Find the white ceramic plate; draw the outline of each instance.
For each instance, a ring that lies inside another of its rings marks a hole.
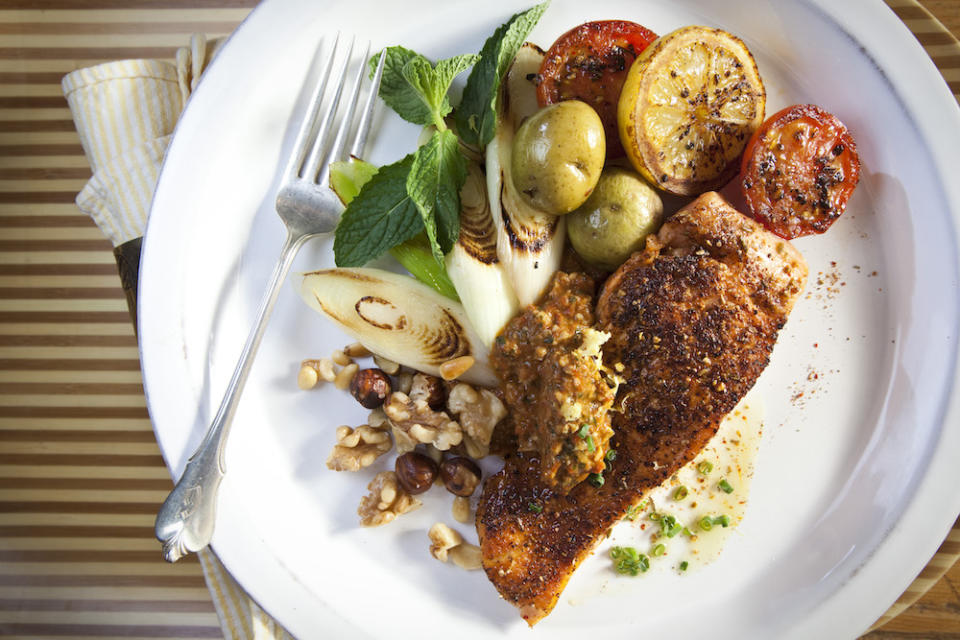
[[[556,0],[530,38],[545,47],[567,28],[589,19],[630,18],[660,33],[691,23],[719,26],[739,35],[752,47],[768,89],[768,114],[790,103],[815,102],[835,113],[854,131],[863,163],[863,178],[846,214],[826,235],[796,241],[812,268],[808,295],[798,304],[754,393],[766,404],[765,431],[747,517],[717,562],[691,575],[657,572],[632,580],[614,576],[604,557],[593,557],[576,575],[554,612],[531,632],[480,572],[466,573],[430,558],[425,531],[436,519],[452,522],[445,492],[426,493],[426,507],[383,528],[360,529],[354,509],[373,473],[337,474],[324,467],[338,424],[360,424],[366,416],[348,395],[331,390],[301,393],[293,382],[301,358],[326,354],[348,340],[303,305],[291,284],[282,292],[233,428],[213,547],[230,571],[265,609],[299,637],[410,637],[424,633],[465,637],[582,638],[584,633],[720,638],[851,637],[865,630],[893,602],[928,560],[960,510],[960,436],[955,375],[958,316],[957,228],[960,186],[950,175],[960,164],[960,115],[939,74],[908,31],[881,2],[625,0],[596,5]],[[209,422],[240,350],[284,235],[272,205],[279,167],[289,151],[294,110],[312,50],[321,38],[339,29],[371,37],[375,48],[399,43],[435,58],[478,50],[485,38],[519,6],[512,2],[322,2],[314,0],[268,0],[242,25],[215,62],[182,118],[163,170],[147,232],[140,292],[142,362],[151,415],[167,462],[177,477]],[[419,131],[382,109],[368,158],[379,164],[411,151]],[[319,239],[303,252],[293,270],[331,265],[331,241]]]

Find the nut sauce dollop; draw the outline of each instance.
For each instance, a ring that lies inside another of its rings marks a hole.
[[[592,474],[602,474],[612,432],[608,413],[616,393],[616,384],[603,368],[600,347],[610,335],[593,329],[594,281],[585,274],[557,272],[548,292],[539,304],[530,306],[521,314],[509,322],[495,342],[491,357],[491,365],[501,381],[505,402],[510,410],[515,425],[519,450],[538,452],[542,478],[557,491],[564,494]]]

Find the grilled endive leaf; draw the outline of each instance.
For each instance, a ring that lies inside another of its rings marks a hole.
[[[372,268],[339,268],[304,273],[300,294],[308,305],[330,318],[341,328],[373,352],[414,369],[435,375],[440,375],[439,366],[445,362],[461,356],[472,356],[476,362],[460,379],[473,384],[495,387],[497,380],[487,362],[488,350],[472,328],[461,305],[452,301],[411,277]]]
[[[537,47],[526,43],[518,53],[504,83],[496,135],[486,149],[487,186],[492,216],[497,230],[497,254],[507,273],[521,307],[534,303],[543,293],[560,264],[565,237],[565,225],[563,217],[554,216],[528,206],[521,198],[514,185],[511,173],[511,150],[516,127],[537,109],[534,85],[529,80],[539,69],[543,54]]]
[[[489,347],[506,322],[519,312],[519,303],[506,273],[497,255],[496,229],[491,214],[484,173],[478,164],[471,162],[468,166],[468,175],[460,194],[461,208],[460,231],[459,239],[445,259],[446,271],[455,286],[460,299],[473,327],[485,345]]]

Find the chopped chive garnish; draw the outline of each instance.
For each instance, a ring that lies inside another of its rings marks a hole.
[[[686,561],[682,561],[679,566],[680,571],[685,571],[688,569],[689,563]]]
[[[542,505],[534,502],[528,503],[528,510],[535,513],[542,513],[543,509]]]
[[[701,475],[707,475],[712,472],[713,466],[711,462],[704,460],[697,464],[697,469]]]
[[[594,452],[596,449],[596,447],[593,439],[592,436],[587,436],[586,440],[589,453],[590,452]]]
[[[588,482],[595,487],[599,488],[604,485],[605,479],[601,474],[597,473],[591,473],[588,477]]]
[[[689,492],[685,486],[681,485],[681,486],[677,488],[674,492],[673,496],[674,500],[678,501],[682,501],[688,496]]]
[[[578,435],[582,438],[587,438],[589,434],[589,425],[587,424],[583,424],[581,428],[578,432]]]
[[[661,530],[663,534],[670,538],[674,537],[683,530],[683,525],[677,522],[675,517],[672,515],[664,515],[660,518]]]
[[[604,459],[607,461],[613,461],[617,458],[617,453],[615,449],[609,449],[605,455]]]
[[[637,548],[629,547],[616,546],[610,549],[610,556],[614,563],[614,567],[618,574],[636,576],[642,572],[646,572],[649,568],[649,560],[647,556],[638,552]]]
[[[660,543],[655,545],[651,550],[651,556],[658,557],[664,555],[666,551],[666,548],[664,544]]]
[[[711,530],[714,525],[718,525],[725,528],[729,526],[730,522],[730,517],[726,514],[714,517],[706,516],[699,521],[699,526],[702,530],[707,531]]]
[[[728,494],[733,493],[734,489],[724,477],[718,483],[718,487],[724,492]]]
[[[634,521],[646,507],[646,501],[640,503],[629,508],[624,518],[633,521]]]

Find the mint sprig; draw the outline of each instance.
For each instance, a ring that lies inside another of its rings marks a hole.
[[[475,63],[478,58],[476,54],[465,54],[439,61],[435,67],[425,56],[400,46],[387,47],[379,95],[396,113],[409,122],[420,125],[440,125],[452,109],[447,93],[455,77]],[[376,68],[379,58],[379,53],[368,61],[372,72]]]
[[[453,114],[459,135],[464,142],[482,150],[492,139],[496,129],[496,105],[501,83],[510,65],[531,31],[548,7],[549,2],[545,2],[525,11],[514,15],[487,39],[480,52],[480,58],[471,71],[459,106]]]
[[[464,54],[441,60],[435,64],[417,52],[398,46],[387,47],[379,95],[396,113],[409,122],[434,128],[427,142],[414,153],[395,163],[381,168],[359,191],[347,207],[336,230],[334,245],[335,262],[340,267],[361,266],[423,232],[441,272],[444,254],[450,251],[458,240],[460,228],[460,191],[467,176],[467,161],[457,137],[448,127],[445,120],[452,112],[457,123],[457,131],[464,142],[481,147],[492,139],[496,124],[496,100],[502,78],[526,37],[546,8],[546,3],[515,15],[489,38],[479,54]],[[473,65],[460,106],[455,109],[450,100],[449,91],[454,79]],[[380,58],[378,54],[369,61],[372,74]]]

